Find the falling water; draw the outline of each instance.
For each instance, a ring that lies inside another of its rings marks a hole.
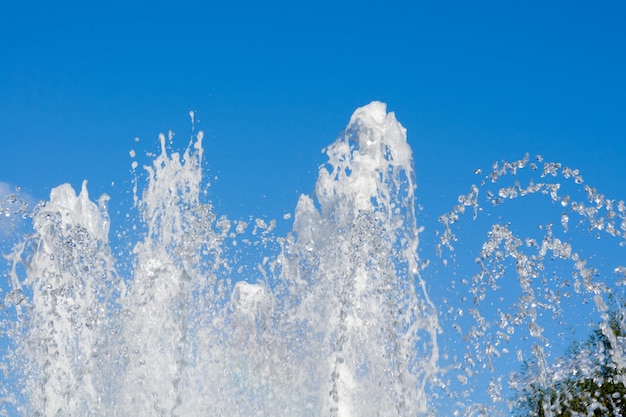
[[[114,254],[106,196],[91,200],[85,182],[78,196],[68,183],[51,190],[50,199],[30,210],[17,192],[2,202],[4,228],[22,217],[32,219],[32,231],[17,240],[6,257],[0,344],[2,350],[0,415],[85,416],[327,416],[506,415],[517,410],[516,393],[554,385],[576,373],[595,377],[594,362],[567,361],[563,346],[564,332],[583,320],[587,335],[594,324],[609,342],[611,367],[625,369],[619,295],[610,279],[598,279],[601,268],[564,236],[585,224],[586,235],[606,235],[622,241],[626,238],[626,207],[585,185],[582,201],[560,192],[562,183],[584,184],[579,171],[535,158],[497,164],[461,197],[458,205],[442,216],[433,259],[420,258],[422,229],[417,217],[412,152],[406,140],[406,132],[383,103],[375,102],[356,110],[343,134],[325,150],[329,161],[321,167],[313,194],[299,197],[291,231],[285,236],[274,236],[275,221],[231,219],[216,212],[208,200],[210,189],[203,177],[203,133],[197,131],[183,154],[171,150],[171,138],[160,135],[161,152],[136,176],[132,194],[137,221],[115,237],[131,243]],[[493,222],[485,212],[540,196],[563,212],[532,233],[520,232],[508,221]],[[258,257],[256,274],[247,275],[239,249],[246,245]],[[473,251],[457,250],[466,239]],[[616,265],[611,273],[626,273],[626,268]],[[558,415],[555,406],[542,415]]]

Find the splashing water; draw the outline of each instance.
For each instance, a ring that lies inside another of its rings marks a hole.
[[[516,408],[513,393],[558,384],[576,372],[597,377],[594,363],[561,360],[564,334],[582,319],[586,330],[595,323],[608,344],[613,369],[626,369],[621,322],[619,293],[615,286],[597,278],[602,269],[562,234],[576,234],[570,218],[578,218],[591,233],[626,239],[626,206],[584,186],[585,199],[579,202],[559,193],[562,184],[547,180],[558,177],[581,186],[583,180],[578,171],[526,156],[519,161],[494,164],[492,172],[460,198],[457,206],[440,217],[442,228],[436,248],[445,266],[442,270],[417,256],[421,228],[416,219],[413,161],[405,130],[381,102],[375,102],[356,110],[343,134],[325,150],[329,162],[321,167],[313,195],[299,198],[291,232],[282,238],[271,235],[276,222],[234,220],[218,214],[204,198],[208,188],[202,179],[203,135],[198,131],[183,154],[170,151],[164,134],[160,136],[161,151],[146,169],[146,183],[140,196],[136,178],[133,193],[139,223],[123,234],[133,240],[127,251],[115,256],[109,238],[108,196],[90,200],[85,182],[78,196],[68,183],[51,190],[50,198],[30,211],[15,193],[2,202],[3,223],[20,216],[32,218],[32,232],[19,241],[8,255],[0,345],[3,352],[0,415],[83,416],[325,416],[506,415]],[[511,222],[491,223],[482,212],[542,195],[564,211],[557,216],[562,232],[550,221],[533,233],[521,236]],[[245,242],[260,253],[256,282],[246,279],[239,254],[232,248]],[[471,256],[454,249],[465,239],[478,248]],[[611,273],[624,275],[626,268],[616,265]],[[555,407],[545,409],[543,415],[558,415]],[[468,208],[474,220],[462,223]],[[520,185],[529,172],[528,185]],[[500,186],[508,178],[515,184]]]

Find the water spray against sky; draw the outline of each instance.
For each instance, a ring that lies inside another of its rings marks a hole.
[[[586,184],[578,170],[528,154],[516,161],[494,163],[491,171],[476,170],[477,185],[469,184],[455,206],[439,216],[440,227],[427,235],[420,223],[423,214],[417,205],[413,154],[404,129],[383,103],[373,102],[355,111],[342,135],[324,150],[329,160],[320,167],[315,188],[298,200],[290,233],[276,235],[276,221],[257,218],[236,219],[216,210],[204,160],[203,132],[197,130],[182,153],[172,135],[159,137],[160,149],[143,168],[133,161],[134,182],[129,198],[133,207],[114,225],[108,212],[109,196],[89,197],[86,182],[78,194],[68,183],[52,189],[48,200],[30,206],[17,191],[2,201],[1,228],[19,226],[2,245],[6,252],[2,285],[0,414],[15,416],[207,416],[450,416],[509,415],[516,407],[515,394],[535,386],[550,387],[579,372],[597,379],[598,368],[564,360],[567,341],[583,340],[597,327],[609,342],[611,365],[617,369],[625,368],[621,285],[625,268],[618,263],[626,234],[626,206]]]

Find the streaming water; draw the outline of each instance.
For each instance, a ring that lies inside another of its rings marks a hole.
[[[375,102],[356,110],[343,134],[325,150],[329,162],[321,167],[314,192],[299,199],[290,234],[274,237],[275,222],[238,220],[216,213],[206,197],[211,192],[202,177],[203,135],[198,131],[183,154],[170,151],[171,137],[160,136],[161,151],[145,169],[145,185],[138,174],[133,192],[137,220],[115,237],[132,243],[114,254],[106,196],[91,201],[85,182],[78,196],[68,183],[51,190],[50,199],[30,209],[17,192],[2,202],[4,228],[23,217],[32,220],[32,230],[11,244],[2,285],[0,415],[83,416],[323,416],[507,415],[519,409],[519,393],[553,395],[549,388],[581,374],[603,384],[591,344],[581,344],[574,361],[563,348],[566,340],[585,339],[596,327],[604,339],[614,385],[625,382],[620,288],[598,277],[602,267],[590,265],[593,258],[561,235],[574,236],[582,223],[593,238],[603,233],[623,242],[626,235],[626,207],[585,186],[582,201],[560,193],[561,183],[583,184],[579,171],[529,158],[495,165],[469,193],[459,197],[459,204],[442,217],[435,258],[419,259],[421,227],[416,216],[413,159],[405,131],[383,103]],[[539,196],[563,211],[534,232],[520,232],[508,221],[493,222],[484,212]],[[258,256],[256,274],[245,275],[241,247]],[[562,402],[546,400],[543,415],[557,415]],[[623,392],[613,391],[613,401],[620,403]],[[476,250],[456,250],[465,241]],[[626,272],[616,264],[610,274]],[[602,411],[600,400],[588,404]]]

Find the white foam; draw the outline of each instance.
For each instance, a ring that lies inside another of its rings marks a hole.
[[[356,110],[343,134],[326,149],[328,164],[320,168],[313,198],[302,195],[295,210],[294,230],[297,240],[286,248],[286,252],[295,256],[295,263],[289,263],[289,257],[280,260],[294,286],[293,293],[302,294],[303,301],[297,306],[294,316],[307,318],[312,323],[309,331],[324,341],[311,340],[313,352],[332,352],[312,359],[319,379],[329,384],[325,391],[332,393],[322,408],[330,411],[330,415],[341,417],[367,416],[407,407],[400,413],[410,415],[426,410],[425,394],[419,381],[434,372],[437,355],[436,338],[437,321],[434,310],[422,285],[413,287],[422,281],[417,274],[417,229],[415,216],[412,153],[406,141],[406,131],[392,113],[387,113],[385,103],[374,102]],[[414,358],[418,331],[431,336],[422,357]],[[392,318],[383,306],[389,299],[408,314]],[[389,338],[396,339],[393,353],[389,351]],[[393,378],[402,378],[404,382],[401,388]],[[423,366],[416,365],[416,361],[423,361]]]
[[[338,199],[347,199],[353,201],[352,216],[363,210],[370,210],[375,206],[384,204],[387,197],[380,193],[385,193],[390,182],[397,182],[396,174],[401,170],[412,173],[412,151],[406,140],[406,130],[396,119],[394,113],[386,113],[386,104],[379,102],[373,102],[368,105],[357,109],[352,116],[345,135],[340,138],[327,148],[329,169],[321,169],[316,188],[316,195],[322,207],[322,211],[330,209]],[[409,175],[408,181],[412,181]],[[412,182],[409,187],[413,187]]]
[[[50,201],[47,206],[46,211],[57,211],[61,214],[62,222],[68,226],[79,225],[85,228],[89,233],[92,238],[100,240],[104,242],[108,242],[109,224],[108,216],[106,213],[106,204],[109,199],[108,195],[104,194],[98,199],[98,204],[91,201],[90,202],[86,179],[82,184],[81,192],[77,195],[71,185],[66,183],[53,189],[50,194]]]
[[[270,238],[276,222],[251,217],[250,225],[215,214],[211,205],[200,199],[208,193],[202,182],[203,132],[198,132],[183,153],[169,151],[173,134],[159,136],[161,151],[146,167],[145,186],[139,198],[136,179],[132,189],[139,215],[135,245],[128,257],[128,276],[118,280],[107,239],[109,223],[105,195],[97,202],[90,201],[85,181],[79,194],[67,183],[52,190],[50,200],[35,216],[36,235],[24,247],[37,253],[28,262],[27,278],[19,282],[34,293],[29,322],[24,325],[27,357],[25,369],[41,371],[23,391],[33,404],[24,407],[48,416],[60,409],[72,415],[218,415],[366,417],[385,414],[415,415],[425,409],[423,382],[434,368],[420,365],[431,360],[436,347],[427,337],[438,328],[422,287],[415,288],[417,236],[413,203],[412,153],[406,142],[406,132],[383,103],[375,102],[356,110],[345,131],[327,150],[329,162],[320,171],[314,194],[300,197],[294,215],[293,231],[284,238]],[[261,255],[253,272],[240,261],[244,244]],[[274,243],[280,252],[275,258],[263,248]]]

